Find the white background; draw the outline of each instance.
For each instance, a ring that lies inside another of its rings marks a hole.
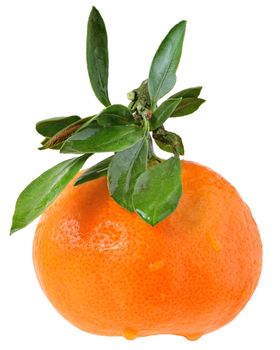
[[[147,0],[135,1],[116,1],[96,0],[94,4],[98,7],[106,22],[109,35],[110,59],[110,96],[113,103],[126,103],[126,93],[139,85],[147,76],[151,60],[160,42],[169,29],[181,19],[187,19],[188,23],[184,52],[178,74],[177,89],[199,85],[204,85],[202,95],[207,101],[195,115],[175,120],[170,128],[184,137],[186,152],[185,158],[205,164],[222,174],[236,187],[251,208],[260,229],[264,247],[264,266],[258,289],[247,306],[235,320],[225,327],[194,342],[189,342],[182,337],[172,336],[157,336],[142,338],[129,342],[121,338],[100,337],[82,332],[65,321],[51,306],[38,285],[33,269],[31,254],[32,243],[36,222],[9,238],[8,233],[15,201],[19,193],[33,178],[66,157],[51,151],[41,152],[37,150],[40,138],[34,131],[34,125],[37,120],[51,117],[78,114],[84,117],[95,113],[101,109],[91,90],[87,75],[85,60],[85,39],[87,18],[93,2],[73,0],[1,0],[0,10],[1,62],[0,66],[1,154],[0,237],[0,348],[5,350],[26,349],[134,349],[216,349],[280,349],[279,333],[280,293],[279,268],[280,264],[279,183],[280,176],[279,159],[279,80],[279,35],[280,31],[278,1],[268,0],[203,1],[173,0],[168,2]]]

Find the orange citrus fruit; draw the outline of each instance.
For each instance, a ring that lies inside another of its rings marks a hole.
[[[144,222],[137,214],[128,212],[120,206],[109,196],[105,177],[74,187],[72,181],[43,215],[37,229],[34,242],[33,256],[36,272],[43,290],[56,309],[68,320],[79,328],[92,333],[103,335],[124,336],[128,339],[155,334],[176,334],[195,339],[224,325],[233,319],[247,303],[256,287],[260,275],[262,262],[262,246],[257,227],[247,206],[233,187],[219,175],[208,168],[192,162],[182,161],[182,172],[183,194],[176,210],[162,222],[153,227]]]

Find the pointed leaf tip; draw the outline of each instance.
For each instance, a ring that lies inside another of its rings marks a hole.
[[[11,236],[20,229],[12,228],[11,227],[9,235]]]
[[[198,110],[201,105],[206,102],[206,100],[199,98],[183,98],[179,105],[177,107],[172,115],[172,117],[179,117],[188,115],[193,113]]]
[[[133,202],[135,210],[142,218],[146,222],[153,226],[163,220],[175,210],[179,202],[182,193],[181,166],[180,159],[177,157],[173,157],[160,164],[148,169],[138,177],[134,190],[133,197]]]
[[[34,180],[22,191],[17,200],[10,233],[10,235],[25,227],[38,217],[56,198],[77,173],[90,155],[87,154],[77,158],[73,158],[62,162],[53,167],[42,174]]]
[[[170,99],[173,98],[195,98],[199,97],[200,94],[202,89],[202,86],[198,86],[196,87],[188,88],[184,90],[178,92],[171,96]]]

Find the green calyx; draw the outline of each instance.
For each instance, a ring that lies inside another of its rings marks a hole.
[[[171,29],[160,45],[153,59],[147,79],[137,88],[127,94],[130,103],[126,106],[119,104],[111,104],[108,91],[109,62],[107,34],[105,24],[98,10],[94,7],[89,15],[87,38],[87,66],[91,85],[96,96],[105,108],[92,116],[84,118],[76,116],[54,118],[41,121],[36,124],[36,131],[44,137],[39,150],[53,149],[61,153],[78,154],[79,156],[63,162],[48,170],[30,183],[20,195],[17,201],[11,230],[11,234],[28,225],[48,207],[94,153],[109,152],[113,154],[84,172],[75,182],[75,187],[103,176],[107,176],[109,194],[117,203],[130,212],[135,212],[150,225],[155,225],[163,220],[175,210],[179,202],[182,191],[180,161],[179,156],[184,154],[184,147],[180,136],[164,129],[166,119],[188,115],[196,111],[205,100],[199,98],[201,87],[188,88],[173,95],[160,104],[159,100],[172,90],[176,82],[176,72],[181,56],[186,26],[186,21],[180,22]],[[166,160],[157,157],[154,150],[154,142],[162,150],[171,154],[170,158]]]

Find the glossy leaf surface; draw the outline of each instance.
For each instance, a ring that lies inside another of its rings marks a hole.
[[[172,117],[179,117],[188,115],[194,113],[205,101],[204,99],[196,98],[184,98],[177,107],[172,115]]]
[[[106,106],[110,105],[110,102],[108,94],[108,84],[109,68],[108,45],[107,34],[105,25],[103,20],[98,10],[93,6],[88,22],[87,39],[87,62],[88,72],[91,84],[94,92],[96,96],[102,104]]]
[[[163,102],[154,112],[150,122],[150,126],[151,130],[154,130],[161,126],[173,113],[175,111],[177,107],[180,103],[182,99],[178,98],[179,99],[169,99]]]
[[[165,131],[158,133],[160,134],[154,134],[154,137],[155,141],[159,148],[166,152],[172,153],[175,154],[184,155],[184,146],[181,137],[175,133],[164,130]]]
[[[150,69],[148,82],[149,92],[151,99],[152,109],[154,110],[156,106],[157,101],[171,90],[174,86],[176,82],[176,73],[179,62],[181,57],[183,44],[185,33],[186,25],[186,21],[182,21],[173,27],[162,42],[155,55]]]
[[[36,179],[29,184],[19,196],[17,201],[12,223],[11,234],[25,227],[40,215],[55,199],[59,194],[73,178],[81,168],[90,155],[84,155],[80,157],[67,160],[46,171]]]
[[[131,146],[141,139],[145,130],[135,125],[117,126],[105,127],[98,126],[94,123],[79,131],[69,138],[64,144],[61,149],[61,153],[83,153],[106,152],[116,152],[121,151]]]
[[[122,105],[111,105],[102,111],[97,117],[97,121],[99,125],[104,126],[125,125],[134,123],[134,119],[133,116],[127,107]]]
[[[196,98],[200,95],[202,88],[201,86],[197,87],[190,88],[180,91],[169,98],[185,98],[189,97],[192,98]]]
[[[181,166],[179,158],[173,157],[166,161],[147,170],[141,174],[136,183],[133,196],[133,202],[135,210],[145,221],[154,226],[155,225],[164,219],[175,210],[179,202],[182,193],[181,172]]]
[[[132,201],[132,196],[134,188],[136,181],[140,174],[146,170],[148,153],[148,142],[147,138],[143,138],[130,148],[116,154],[111,162],[109,166],[108,174],[108,178],[109,190],[111,195],[120,205],[129,210],[133,211],[134,209]]]

